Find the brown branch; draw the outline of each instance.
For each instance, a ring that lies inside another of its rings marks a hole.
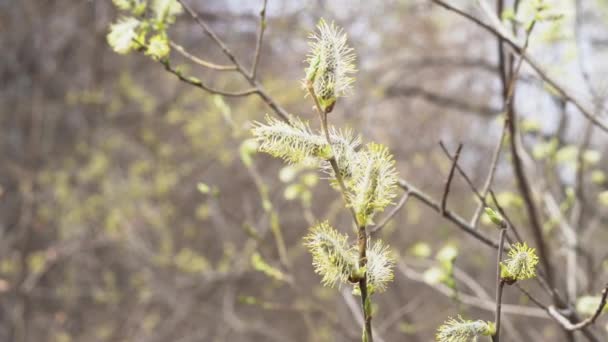
[[[453,177],[460,154],[461,150],[463,146],[461,142],[457,149],[454,157],[452,163],[445,185],[441,203],[441,214],[444,214],[446,209],[447,201]],[[441,147],[445,150],[447,150],[442,142],[440,142]]]
[[[496,294],[495,325],[496,333],[492,337],[493,342],[499,342],[500,336],[501,315],[502,301],[502,296],[503,290],[505,283],[501,277],[501,264],[505,238],[506,230],[505,225],[500,229],[499,242],[499,247],[497,253],[496,270],[497,268],[496,283]]]
[[[403,189],[409,192],[412,197],[416,198],[433,210],[440,214],[445,218],[453,223],[461,229],[486,245],[495,249],[498,249],[498,244],[483,233],[478,231],[471,226],[461,217],[447,209],[442,213],[440,204],[428,195],[402,179],[399,179],[398,185]]]
[[[172,67],[168,60],[161,60],[160,63],[164,66],[167,71],[176,76],[179,80],[213,94],[225,96],[230,97],[240,97],[258,93],[258,89],[254,88],[247,89],[242,91],[234,92],[225,91],[213,88],[207,85],[200,80],[196,78],[187,77],[183,75],[180,71]]]
[[[289,122],[289,116],[286,110],[277,104],[267,93],[263,86],[252,76],[254,75],[248,73],[232,52],[227,46],[210,28],[184,0],[177,0],[193,19],[202,29],[216,44],[230,60],[241,75],[246,79],[248,83],[256,89],[256,93],[275,113],[280,119],[286,122]]]
[[[173,49],[192,62],[206,68],[212,69],[218,71],[235,71],[238,69],[233,65],[221,65],[217,64],[201,59],[198,57],[193,55],[187,51],[180,45],[170,40],[170,45]]]
[[[250,75],[249,77],[252,79],[255,79],[259,63],[263,38],[266,26],[266,14],[267,0],[263,0],[263,4],[262,8],[260,12],[260,17],[259,30],[257,38],[256,47],[254,55],[254,60],[252,64]]]
[[[458,110],[463,112],[478,113],[486,117],[492,117],[499,114],[501,110],[480,104],[478,105],[464,101],[458,98],[450,97],[430,91],[418,86],[392,86],[387,89],[387,96],[419,97],[437,106]]]
[[[554,88],[557,93],[565,99],[570,102],[589,120],[604,131],[608,133],[608,125],[598,119],[596,115],[582,105],[574,96],[569,94],[559,83],[547,74],[544,67],[539,64],[536,60],[523,50],[522,46],[506,33],[502,26],[495,27],[491,25],[487,24],[471,15],[441,0],[430,0],[430,1],[471,21],[481,27],[506,43],[512,50],[523,58],[547,84]],[[486,13],[497,22],[500,23],[493,13]]]
[[[603,289],[600,302],[594,314],[590,317],[582,321],[575,324],[571,322],[557,311],[557,309],[553,306],[548,306],[548,313],[557,321],[568,331],[574,331],[582,329],[594,323],[602,312],[605,306],[608,299],[608,283]]]
[[[376,233],[377,232],[381,230],[403,207],[406,203],[409,198],[410,194],[407,190],[402,196],[398,203],[391,210],[379,223],[374,226],[370,227],[368,230],[370,234]]]

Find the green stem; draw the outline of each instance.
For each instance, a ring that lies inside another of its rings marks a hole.
[[[358,263],[360,269],[364,269],[367,263],[367,258],[366,254],[368,237],[365,222],[358,222],[356,213],[350,204],[347,194],[347,190],[339,170],[338,164],[332,146],[327,123],[327,116],[328,112],[322,109],[311,82],[307,83],[307,89],[314,101],[319,115],[323,132],[330,148],[331,156],[329,160],[339,186],[344,202],[349,209],[357,226],[359,259]],[[371,322],[372,318],[371,298],[368,293],[367,284],[367,272],[365,272],[359,281],[359,285],[361,296],[362,308],[364,316],[364,328],[362,342],[373,342],[373,338]]]

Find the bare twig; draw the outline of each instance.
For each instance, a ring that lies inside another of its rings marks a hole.
[[[192,62],[206,68],[212,69],[218,71],[234,71],[238,69],[233,65],[221,65],[206,61],[200,58],[193,55],[187,51],[180,45],[170,40],[170,45],[173,49]]]
[[[220,95],[228,97],[240,97],[247,96],[258,93],[258,89],[254,88],[247,89],[242,91],[232,92],[216,89],[209,86],[204,83],[200,80],[196,78],[188,77],[184,76],[181,71],[178,70],[173,67],[168,60],[160,60],[161,64],[163,64],[166,70],[177,77],[179,80],[213,94]]]
[[[216,44],[230,60],[241,75],[246,79],[248,83],[256,89],[256,93],[275,113],[280,119],[286,122],[289,122],[289,116],[286,110],[277,104],[267,93],[261,84],[249,73],[245,69],[233,53],[227,46],[210,28],[184,0],[177,0],[184,8],[193,19],[202,29]]]
[[[267,0],[263,0],[263,4],[262,8],[260,12],[260,19],[259,30],[257,38],[256,47],[254,55],[254,60],[252,64],[250,75],[250,79],[255,79],[259,63],[263,38],[266,26],[266,14]]]
[[[463,145],[459,144],[452,162],[452,165],[447,179],[445,185],[441,203],[441,214],[444,215],[446,208],[448,195],[449,195],[450,188],[454,173],[460,154]],[[445,147],[441,141],[440,144],[445,150]]]
[[[407,190],[402,196],[397,204],[391,210],[377,225],[368,228],[369,233],[372,234],[377,232],[381,230],[403,207],[406,203],[409,198],[410,194]]]
[[[603,289],[600,302],[594,314],[590,317],[578,323],[574,324],[558,312],[555,306],[548,306],[548,313],[557,321],[568,331],[574,331],[582,329],[594,323],[602,312],[605,306],[608,299],[608,283]]]
[[[492,159],[490,163],[490,168],[482,189],[481,192],[481,200],[471,220],[471,226],[476,228],[480,217],[482,212],[485,205],[485,200],[487,196],[492,185],[500,156],[500,152],[502,149],[503,142],[506,135],[507,130],[507,126],[506,121],[503,121],[503,125],[500,137],[496,144],[492,155]]]
[[[497,253],[497,258],[496,267],[497,271],[496,282],[496,295],[495,299],[496,303],[495,316],[495,327],[496,331],[492,338],[493,342],[499,342],[500,338],[501,309],[502,303],[502,294],[505,283],[501,277],[501,265],[506,229],[504,227],[500,229],[499,242],[499,247]]]
[[[481,232],[476,230],[471,226],[461,217],[447,209],[441,215],[450,221],[467,233],[488,246],[497,249],[498,245],[496,242],[486,236]],[[441,205],[425,193],[405,181],[401,179],[398,183],[399,186],[405,190],[410,192],[411,196],[418,199],[430,208],[441,214]]]
[[[496,18],[495,14],[488,11],[484,12],[493,19],[493,25],[489,25],[469,14],[449,4],[442,0],[429,0],[436,4],[469,20],[499,38],[504,42],[508,44],[510,48],[522,57],[536,72],[545,82],[555,89],[558,94],[571,103],[589,120],[604,131],[608,133],[608,125],[600,120],[577,99],[572,95],[546,72],[544,67],[540,64],[526,52],[524,52],[522,47],[500,24],[500,20]]]

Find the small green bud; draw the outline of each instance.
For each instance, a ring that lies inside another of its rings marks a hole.
[[[486,207],[485,206],[484,211],[493,223],[502,228],[506,226],[505,222],[502,216],[490,207]]]

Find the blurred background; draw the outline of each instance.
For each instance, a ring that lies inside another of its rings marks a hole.
[[[250,122],[261,119],[271,110],[256,96],[223,99],[181,82],[144,54],[116,55],[105,42],[110,25],[119,15],[110,0],[0,0],[0,8],[0,284],[0,341],[359,341],[359,303],[348,288],[332,289],[322,287],[301,240],[312,223],[326,219],[350,234],[350,218],[338,194],[328,187],[323,175],[312,170],[285,166],[281,161],[251,151]],[[437,143],[442,140],[451,152],[462,142],[461,165],[478,188],[482,188],[502,125],[502,101],[496,38],[469,22],[424,0],[314,1],[270,0],[258,76],[268,93],[289,112],[317,124],[311,102],[301,88],[308,36],[321,16],[343,27],[356,54],[359,72],[352,95],[339,101],[329,120],[337,126],[354,128],[366,140],[386,144],[395,155],[400,176],[439,201],[451,163]],[[374,295],[376,335],[385,341],[432,341],[436,328],[450,315],[493,320],[495,251],[480,244],[421,203],[412,198],[379,234],[399,256],[394,281],[385,293]],[[584,154],[587,161],[582,194],[588,209],[579,224],[584,228],[578,295],[598,294],[606,279],[608,234],[606,230],[606,133],[591,127],[573,106],[564,102],[524,63],[515,98],[531,180],[555,196],[564,216],[570,213],[576,176],[577,147],[590,135]],[[590,108],[602,113],[608,87],[608,3],[602,0],[546,0],[563,19],[538,25],[531,38],[530,52]],[[248,67],[253,59],[262,1],[226,0],[189,0],[198,13]],[[558,326],[516,291],[507,289],[504,302],[531,309],[505,314],[503,341],[562,341]],[[504,147],[493,188],[525,237],[530,237],[524,205],[515,185],[508,148]],[[230,62],[187,14],[181,14],[169,32],[173,40],[204,59],[225,64]],[[172,52],[173,62],[216,88],[234,90],[248,86],[238,74],[199,68]],[[565,290],[563,237],[555,220],[539,205],[561,291]],[[469,221],[477,206],[475,196],[462,177],[456,175],[447,207]],[[437,265],[446,249],[455,254],[455,273],[447,277]],[[453,4],[483,19],[475,2],[453,0]],[[551,302],[534,281],[523,284],[547,303]],[[482,218],[478,229],[495,238],[496,229]],[[606,318],[600,318],[595,331],[606,336]],[[522,1],[521,16],[525,18],[527,1]]]

